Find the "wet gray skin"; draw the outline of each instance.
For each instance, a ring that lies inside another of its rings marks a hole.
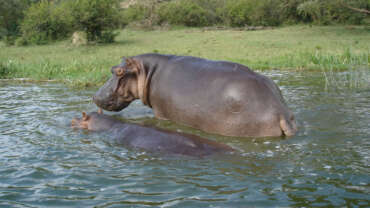
[[[216,153],[220,153],[233,152],[234,150],[229,146],[196,136],[188,134],[173,132],[139,125],[120,122],[109,116],[93,112],[87,115],[84,112],[82,118],[74,118],[72,121],[72,127],[90,130],[93,131],[104,131],[107,136],[114,139],[116,143],[133,148],[141,149],[147,151],[173,155],[204,156]]]
[[[286,136],[293,136],[297,131],[296,121],[293,114],[288,108],[277,85],[266,76],[259,74],[240,64],[222,61],[213,61],[194,57],[153,54],[144,54],[125,59],[120,65],[112,67],[112,76],[96,93],[92,100],[100,107],[109,111],[119,111],[125,108],[135,99],[140,99],[146,105],[152,108],[156,118],[169,120],[211,133],[229,136],[245,137]]]
[[[120,65],[112,67],[111,71],[112,73],[112,77],[101,87],[93,98],[93,99],[96,104],[104,109],[111,111],[120,111],[125,108],[136,98],[129,94],[123,97],[119,96],[117,92],[120,83],[120,81],[122,85],[127,85],[127,86],[131,83],[123,82],[126,80],[120,80],[114,72],[117,68],[124,67],[125,63],[124,60]],[[127,75],[126,79],[130,77],[128,76]]]

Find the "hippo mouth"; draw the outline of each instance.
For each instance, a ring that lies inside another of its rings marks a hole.
[[[117,105],[109,105],[106,109],[106,110],[111,111],[118,112],[122,110],[128,106],[130,104],[128,103],[123,103],[125,104]]]
[[[103,101],[99,99],[95,96],[93,96],[93,102],[99,107],[105,110],[117,112],[122,110],[127,107],[130,103],[126,103],[126,102],[119,103],[118,100],[114,99],[107,101]]]

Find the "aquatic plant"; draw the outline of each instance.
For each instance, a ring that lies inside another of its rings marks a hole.
[[[355,68],[357,67],[352,67],[347,71],[341,72],[337,72],[334,70],[323,70],[322,72],[325,79],[325,89],[328,90],[334,89],[335,90],[363,90],[370,89],[370,68],[363,66],[364,67]]]

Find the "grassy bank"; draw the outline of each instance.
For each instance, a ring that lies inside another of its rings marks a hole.
[[[218,60],[225,60],[242,63],[253,69],[263,70],[268,69],[299,70],[345,70],[359,66],[370,68],[370,29],[363,27],[341,26],[320,27],[300,26],[292,26],[282,28],[254,31],[220,30],[211,30],[187,28],[172,30],[139,31],[130,29],[123,30],[117,38],[117,43],[106,45],[94,45],[78,47],[72,46],[69,41],[64,41],[45,46],[7,47],[0,43],[0,78],[29,78],[35,80],[55,79],[76,86],[100,85],[110,76],[109,67],[119,63],[122,56],[131,56],[143,53],[153,52],[169,54],[189,55]]]

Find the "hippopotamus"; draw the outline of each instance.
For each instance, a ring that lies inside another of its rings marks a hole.
[[[153,127],[143,126],[137,124],[125,123],[115,119],[113,117],[99,113],[94,112],[87,114],[83,111],[82,118],[74,118],[72,121],[72,127],[94,131],[100,131],[102,132],[117,143],[131,148],[145,150],[151,152],[175,155],[198,156],[200,157],[218,153],[229,153],[234,152],[234,149],[227,145],[193,135],[154,128]]]
[[[196,57],[155,54],[143,54],[123,59],[122,63],[111,68],[112,76],[96,93],[93,97],[93,101],[100,107],[109,111],[119,111],[125,108],[135,99],[140,99],[146,105],[152,108],[156,118],[169,120],[211,133],[228,136],[243,137],[258,137],[293,136],[297,131],[294,115],[288,108],[278,86],[269,78],[253,71],[246,66],[236,63],[224,61],[214,61]]]

